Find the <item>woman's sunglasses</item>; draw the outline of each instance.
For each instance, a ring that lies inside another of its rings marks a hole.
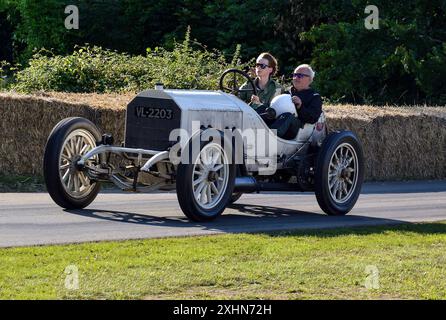
[[[293,73],[292,76],[293,78],[297,78],[301,79],[305,77],[309,77],[310,76],[302,73]]]
[[[259,63],[255,63],[257,64],[254,66],[261,68],[262,69],[266,69],[264,68],[270,67],[268,65]]]

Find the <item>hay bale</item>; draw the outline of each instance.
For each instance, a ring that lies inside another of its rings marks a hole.
[[[446,118],[423,114],[415,115],[401,115],[381,115],[369,121],[363,119],[330,117],[328,121],[331,129],[347,129],[356,133],[362,142],[364,149],[365,161],[365,174],[367,180],[398,180],[421,179],[446,179]]]
[[[52,129],[61,119],[72,116],[79,116],[87,118],[98,124],[99,117],[98,110],[86,105],[74,105],[65,102],[47,98],[38,98],[30,96],[20,96],[12,94],[0,94],[0,117],[2,120],[0,126],[0,135],[3,141],[0,146],[0,172],[4,174],[21,174],[42,175],[42,159],[46,140]]]
[[[414,108],[337,105],[328,105],[324,107],[330,129],[348,129],[356,133],[363,143],[366,162],[366,180],[442,179],[446,178],[446,108],[418,107]],[[87,118],[97,125],[102,132],[108,132],[114,135],[117,144],[124,140],[125,114],[125,107],[134,95],[102,94],[42,93],[32,96],[3,93],[0,96],[0,135],[1,139],[0,150],[0,173],[8,174],[41,175],[43,153],[46,140],[54,125],[62,119],[71,116],[79,116]]]

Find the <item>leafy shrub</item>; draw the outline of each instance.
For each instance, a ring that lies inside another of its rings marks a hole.
[[[311,62],[317,71],[316,84],[322,94],[340,102],[384,104],[388,103],[409,104],[423,103],[434,104],[446,104],[446,99],[446,20],[446,3],[442,0],[434,0],[427,2],[420,0],[410,0],[402,2],[390,2],[382,0],[377,0],[373,3],[380,9],[380,25],[378,30],[367,30],[364,26],[364,8],[368,4],[368,0],[345,1],[341,7],[338,3],[327,3],[322,9],[325,15],[333,17],[331,23],[323,23],[302,34],[302,38],[315,44]]]
[[[231,62],[227,62],[223,54],[217,51],[210,51],[200,48],[192,48],[198,44],[190,41],[190,29],[186,35],[186,39],[181,43],[176,43],[172,51],[161,48],[147,49],[147,54],[135,56],[105,49],[97,46],[87,46],[79,47],[69,56],[54,55],[43,49],[29,61],[29,66],[16,74],[12,89],[22,92],[30,92],[39,90],[54,91],[79,92],[133,92],[154,87],[155,83],[162,82],[166,88],[191,89],[218,89],[218,80],[221,73],[229,67],[243,68],[239,58],[240,47],[238,47]]]
[[[12,66],[10,62],[4,61],[0,61],[0,90],[4,90],[8,89],[10,81],[11,81],[13,73],[17,70],[17,66]]]

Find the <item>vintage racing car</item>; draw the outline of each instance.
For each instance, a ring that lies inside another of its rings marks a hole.
[[[217,218],[228,205],[238,200],[243,193],[267,191],[314,191],[321,209],[329,215],[344,215],[352,209],[360,194],[364,174],[363,153],[361,144],[355,134],[349,131],[328,132],[324,112],[316,124],[305,124],[298,132],[296,138],[286,140],[278,137],[266,124],[258,113],[238,97],[241,81],[249,81],[254,95],[256,90],[251,78],[242,71],[230,68],[221,75],[219,91],[189,90],[169,90],[161,88],[141,92],[128,104],[126,112],[125,141],[118,145],[113,145],[113,137],[109,134],[101,134],[96,126],[87,119],[76,117],[64,119],[55,126],[47,141],[44,157],[44,175],[47,189],[52,198],[59,206],[69,209],[77,209],[87,207],[99,193],[101,182],[112,182],[121,189],[134,192],[164,190],[175,190],[181,209],[188,218],[195,221],[207,221]],[[290,98],[282,95],[274,99],[269,110],[275,116],[287,111],[295,110]]]

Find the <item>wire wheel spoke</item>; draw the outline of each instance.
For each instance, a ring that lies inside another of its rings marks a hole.
[[[67,183],[69,178],[70,170],[68,169],[63,173],[62,177],[62,181],[65,183]]]
[[[80,154],[82,140],[80,136],[79,138],[78,136],[74,138],[74,150],[76,154]]]
[[[64,170],[70,167],[70,163],[66,163],[62,165],[58,168],[61,170]]]
[[[75,198],[82,198],[89,194],[92,189],[94,184],[90,183],[88,176],[83,172],[78,170],[73,164],[73,162],[78,160],[80,156],[84,155],[96,146],[96,140],[90,132],[82,129],[78,129],[70,133],[63,144],[59,159],[59,173],[61,182],[66,192],[71,196]],[[91,168],[95,166],[95,162],[99,159],[97,155],[92,159],[87,159],[85,168]]]
[[[71,161],[71,159],[74,155],[70,149],[69,145],[67,144],[63,150],[62,155],[63,156],[70,161]]]
[[[218,149],[217,151],[213,153],[212,158],[211,164],[214,166],[218,163],[221,158],[221,153]]]
[[[331,190],[335,184],[338,180],[336,177],[336,172],[335,175],[331,178],[333,179],[329,179],[329,186]]]
[[[198,204],[205,209],[213,208],[221,199],[225,193],[228,181],[229,167],[226,155],[220,145],[213,143],[209,143],[202,149],[192,170],[192,186],[195,199]]]
[[[72,176],[74,176],[73,181],[74,179],[74,191],[78,193],[80,192],[80,182],[79,177],[77,173],[76,173]]]
[[[208,187],[207,183],[203,183],[203,187],[201,192],[200,193],[200,197],[201,203],[206,204],[209,202],[207,196],[207,187]]]
[[[71,157],[65,153],[63,153],[59,156],[63,159],[62,160],[68,161],[66,162],[70,163],[71,161]]]
[[[347,195],[348,193],[347,185],[344,180],[342,183],[342,188],[343,194]]]
[[[202,183],[206,178],[203,174],[199,177],[201,178],[196,179],[193,183],[194,187],[195,186],[198,184]]]
[[[336,196],[338,200],[342,199],[342,181],[339,181],[338,186],[337,184]]]
[[[68,179],[67,186],[68,190],[70,190],[71,192],[72,186],[72,175],[70,174],[68,174]]]
[[[211,189],[210,183],[208,183],[206,187],[207,195],[207,199],[209,204],[210,203],[212,202],[212,198]]]
[[[205,181],[202,181],[199,185],[194,193],[196,198],[196,199],[200,199],[202,190],[203,190],[206,185]]]
[[[74,141],[74,139],[70,139],[69,142],[68,147],[70,151],[73,156],[76,155],[76,147]]]
[[[90,184],[88,180],[85,176],[83,172],[79,172],[79,178],[83,188],[87,188]]]
[[[86,154],[87,152],[91,150],[91,146],[89,144],[85,144],[80,151],[79,154],[82,155]]]
[[[339,203],[343,203],[349,200],[355,189],[357,178],[357,156],[353,147],[347,143],[343,143],[337,147],[330,160],[328,174],[328,186],[332,199]]]
[[[337,165],[339,162],[339,158],[337,154],[337,150],[334,154],[335,160]]]
[[[210,184],[211,188],[214,193],[214,194],[218,194],[219,192],[219,191],[214,182],[211,182]]]
[[[220,165],[216,165],[216,166],[212,168],[212,171],[216,172],[222,169],[224,166],[223,164],[218,164]]]

